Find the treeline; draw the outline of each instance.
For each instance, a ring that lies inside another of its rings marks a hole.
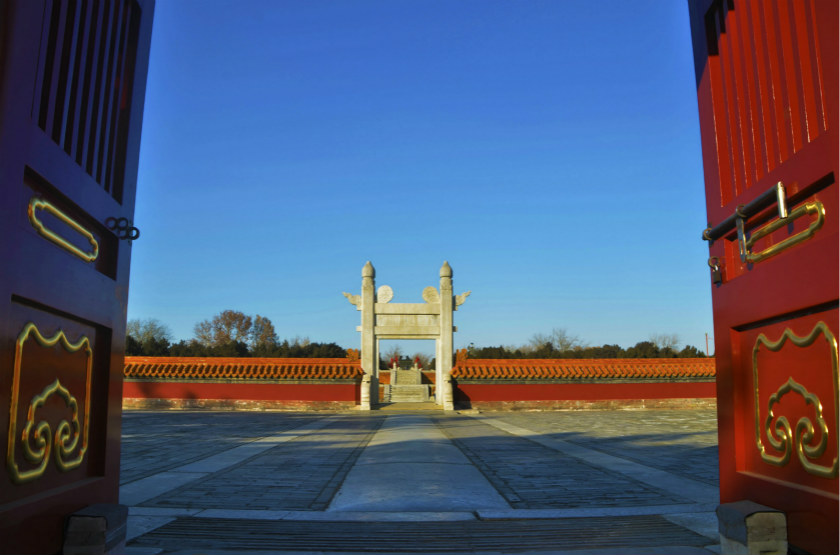
[[[131,320],[127,324],[126,355],[133,356],[216,357],[320,358],[343,358],[347,356],[347,351],[335,343],[312,342],[308,338],[278,339],[272,323],[268,318],[258,315],[253,318],[241,312],[227,310],[196,324],[194,338],[173,343],[171,330],[157,319]]]
[[[525,345],[517,346],[477,347],[471,344],[467,349],[468,358],[478,359],[482,358],[501,359],[534,358],[584,358],[588,359],[603,358],[701,358],[707,356],[699,349],[689,344],[679,348],[679,337],[674,334],[654,334],[646,341],[641,341],[626,349],[616,344],[599,346],[590,346],[582,342],[577,336],[571,335],[564,329],[553,329],[550,334],[535,334]]]
[[[252,317],[238,311],[227,310],[196,324],[194,338],[173,343],[171,330],[157,319],[131,320],[127,324],[126,354],[132,356],[310,358],[345,358],[348,351],[333,342],[327,343],[312,342],[308,338],[278,339],[272,323],[268,318],[258,315]],[[536,334],[524,345],[477,347],[471,343],[467,349],[467,357],[474,359],[559,358],[697,358],[707,356],[699,349],[690,345],[679,346],[679,337],[674,334],[657,334],[626,349],[616,344],[599,346],[590,346],[560,327],[547,334]],[[435,359],[424,353],[416,353],[409,358],[397,344],[380,353],[380,368],[389,368],[394,360],[411,364],[415,359],[422,368],[434,368]]]
[[[347,354],[346,350],[335,343],[325,343],[311,342],[306,339],[285,340],[270,348],[261,348],[252,350],[247,343],[236,341],[218,345],[206,345],[194,340],[182,340],[171,345],[168,341],[140,342],[130,335],[126,337],[126,356],[162,356],[185,357],[255,357],[278,358],[345,358]]]
[[[688,345],[679,350],[675,350],[669,347],[660,348],[650,341],[641,341],[632,347],[625,349],[618,345],[612,345],[606,344],[599,347],[585,347],[568,350],[557,350],[551,345],[546,344],[536,349],[526,349],[516,348],[512,350],[508,347],[503,346],[493,347],[467,347],[468,358],[514,359],[521,358],[583,358],[587,359],[604,358],[701,358],[707,356],[696,347]]]

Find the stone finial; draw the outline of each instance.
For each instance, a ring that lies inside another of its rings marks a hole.
[[[442,266],[440,270],[440,278],[447,277],[451,278],[453,274],[450,266],[447,261],[445,261]]]
[[[365,265],[362,270],[362,277],[367,277],[374,278],[375,276],[375,270],[373,266],[370,261],[367,261]]]

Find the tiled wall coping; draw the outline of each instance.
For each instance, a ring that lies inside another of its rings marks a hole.
[[[307,382],[323,380],[332,381],[338,380],[349,381],[360,379],[363,373],[361,368],[360,361],[343,358],[277,358],[185,357],[147,357],[125,356],[124,377],[129,381],[203,381],[233,383],[242,381],[267,383],[276,382],[302,381]]]
[[[452,373],[453,378],[463,383],[469,381],[478,380],[484,383],[488,381],[509,382],[533,381],[546,382],[602,383],[608,381],[715,381],[715,358],[688,358],[658,359],[469,359],[457,361]]]

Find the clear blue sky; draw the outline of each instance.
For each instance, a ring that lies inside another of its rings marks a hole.
[[[191,339],[195,323],[228,308],[271,318],[281,339],[299,336],[357,348],[360,314],[340,293],[359,293],[362,266],[369,259],[377,270],[377,285],[391,285],[395,302],[420,302],[423,287],[438,284],[441,262],[448,260],[454,271],[455,292],[473,291],[456,315],[455,347],[521,344],[535,333],[563,327],[593,346],[612,342],[628,347],[656,333],[678,333],[682,341],[702,348],[712,325],[707,249],[699,235],[706,224],[696,96],[686,2],[671,0],[641,1],[291,0],[161,0],[156,6],[143,129],[135,224],[143,231],[133,250],[128,318],[156,318],[169,325],[177,339]]]

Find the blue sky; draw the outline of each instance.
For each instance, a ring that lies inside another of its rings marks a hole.
[[[533,334],[561,327],[590,344],[632,345],[656,333],[678,333],[682,342],[704,348],[704,334],[712,331],[709,275],[701,232],[706,224],[696,96],[686,3],[672,0],[643,1],[293,0],[162,0],[156,6],[141,148],[135,223],[143,233],[133,248],[128,318],[156,318],[169,325],[177,339],[191,339],[195,323],[228,308],[271,318],[281,338],[303,337],[358,348],[359,314],[340,292],[359,293],[362,266],[369,259],[377,270],[377,285],[391,285],[395,302],[420,302],[423,287],[438,284],[438,270],[445,259],[452,265],[456,292],[473,291],[456,315],[455,347],[524,344]]]

